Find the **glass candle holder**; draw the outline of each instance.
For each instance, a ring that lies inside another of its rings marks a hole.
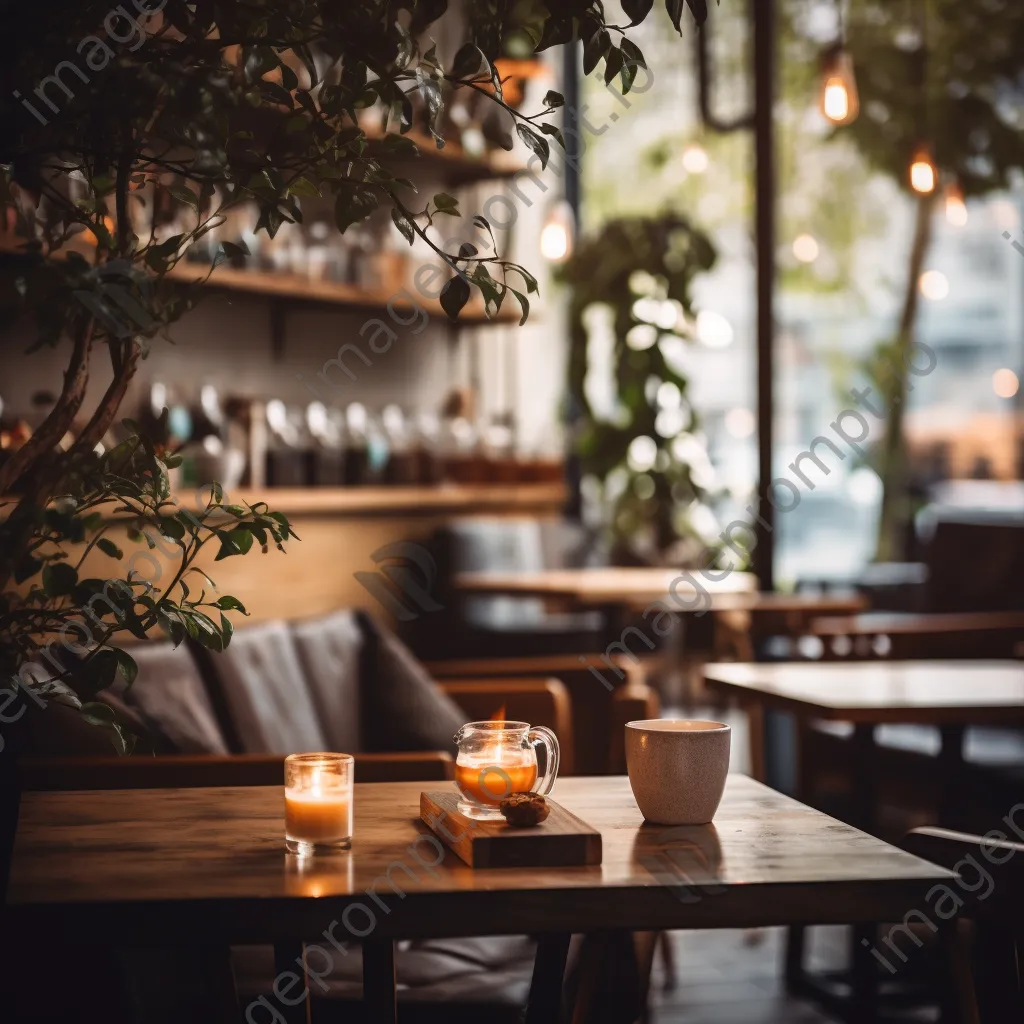
[[[286,847],[289,852],[303,856],[335,853],[351,848],[353,812],[353,757],[347,754],[335,753],[305,753],[289,755],[285,760],[285,799]]]

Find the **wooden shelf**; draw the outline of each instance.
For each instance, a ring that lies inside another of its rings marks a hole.
[[[432,136],[413,129],[403,136],[416,144],[420,156],[408,158],[409,165],[421,168],[430,167],[447,183],[454,186],[470,184],[482,181],[507,179],[526,169],[521,159],[512,153],[499,149],[489,149],[479,157],[471,155],[458,143],[446,138],[444,148],[438,149]],[[371,147],[376,148],[384,137],[384,132],[376,133],[365,129]],[[402,158],[392,153],[388,158],[391,163],[402,162]]]
[[[450,484],[431,486],[284,488],[238,489],[224,496],[226,501],[254,503],[263,500],[274,510],[290,516],[331,516],[354,517],[406,515],[433,515],[446,512],[464,513],[519,514],[560,511],[568,496],[563,482],[528,484],[482,484],[470,485]],[[180,498],[185,505],[194,502],[195,496],[190,492]]]
[[[290,273],[239,269],[223,263],[211,273],[209,264],[182,260],[167,272],[167,278],[185,283],[201,282],[209,276],[204,287],[231,292],[238,292],[301,304],[324,305],[355,311],[383,311],[392,300],[394,307],[403,310],[412,309],[412,303],[401,298],[394,299],[396,291],[382,288],[372,289],[326,280],[317,280]],[[491,324],[518,324],[521,313],[513,297],[509,297],[497,317],[486,318],[481,300],[468,303],[452,326],[479,326]],[[406,286],[406,290],[431,317],[449,319],[438,301],[415,296],[414,288]],[[21,240],[8,235],[0,235],[0,253],[21,254]],[[77,251],[90,258],[90,249],[70,242],[64,249]]]
[[[552,483],[494,484],[415,486],[390,486],[299,488],[238,488],[225,493],[225,503],[247,503],[266,502],[272,510],[291,516],[366,518],[406,516],[430,516],[446,513],[469,514],[557,514],[565,503],[568,494],[563,482]],[[175,495],[183,508],[198,509],[199,492],[187,489]],[[0,521],[6,518],[19,496],[0,497]]]
[[[299,303],[322,304],[355,311],[382,311],[394,299],[394,306],[405,311],[413,307],[407,299],[395,299],[396,291],[388,289],[372,289],[326,280],[316,280],[289,273],[240,269],[223,264],[213,271],[204,287],[233,292],[244,292],[274,299],[290,300]],[[477,326],[495,323],[511,324],[520,321],[520,310],[511,296],[496,318],[487,319],[481,302],[467,304],[454,326]],[[186,282],[202,281],[211,271],[208,264],[181,261],[167,273],[168,279]],[[415,300],[431,315],[448,319],[439,302],[419,297]],[[415,296],[412,287],[404,287],[406,291]]]

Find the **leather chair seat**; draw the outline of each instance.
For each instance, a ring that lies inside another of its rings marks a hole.
[[[401,1021],[474,1021],[485,1019],[491,1024],[519,1021],[528,998],[536,944],[525,936],[495,936],[465,939],[435,939],[400,943],[396,951],[396,972]],[[322,979],[327,991],[311,979],[310,991],[329,1014],[331,1004],[344,1012],[344,1021],[356,1019],[362,992],[362,956],[358,945],[350,945],[346,956],[325,945],[333,957],[333,970]],[[247,946],[233,949],[233,963],[237,988],[244,1005],[261,995],[278,1007],[271,990],[275,974],[272,948]],[[315,953],[307,961],[315,974],[326,967]]]

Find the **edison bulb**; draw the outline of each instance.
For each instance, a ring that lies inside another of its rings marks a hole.
[[[820,97],[820,108],[823,115],[831,122],[838,125],[848,124],[855,120],[859,112],[859,100],[852,60],[849,54],[840,47],[836,47],[824,56],[822,63],[822,81]]]
[[[947,221],[958,228],[966,225],[968,220],[968,213],[962,190],[955,182],[947,189],[945,201],[945,212]]]
[[[563,200],[555,204],[549,212],[540,234],[540,249],[544,258],[553,262],[562,262],[572,254],[574,226],[574,219],[572,211],[567,202]]]
[[[935,190],[937,179],[937,172],[928,149],[921,148],[916,152],[910,170],[910,180],[912,188],[920,194],[930,194]]]
[[[684,149],[681,158],[682,166],[688,173],[698,175],[705,173],[709,165],[709,158],[706,150],[698,144],[691,144]]]

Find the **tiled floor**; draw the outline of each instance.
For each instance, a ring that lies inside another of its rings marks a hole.
[[[781,972],[785,933],[784,929],[763,929],[751,932],[721,931],[674,932],[671,936],[676,956],[676,983],[673,989],[664,989],[664,975],[659,956],[653,979],[651,1024],[824,1024],[832,1020],[811,1004],[788,997],[784,991]],[[822,927],[811,930],[807,963],[814,970],[837,968],[844,964],[845,928]]]

